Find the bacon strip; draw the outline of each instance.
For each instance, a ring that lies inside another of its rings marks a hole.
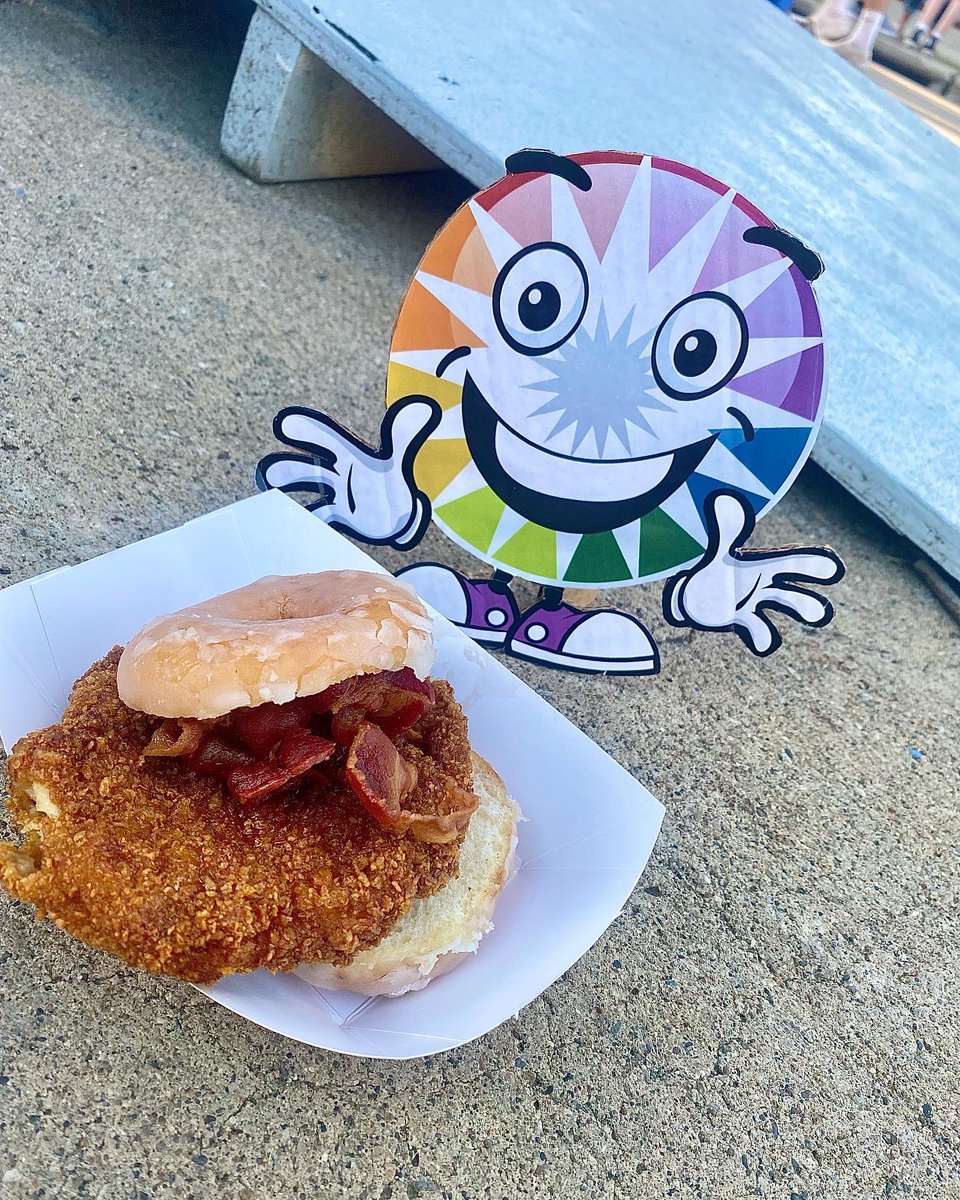
[[[349,748],[366,718],[365,709],[355,706],[348,706],[331,715],[330,724],[331,736],[338,745]]]
[[[346,779],[362,804],[381,826],[399,835],[409,832],[419,841],[441,844],[453,841],[463,832],[479,802],[478,797],[449,782],[448,786],[454,790],[461,807],[446,814],[421,814],[403,807],[402,802],[417,784],[417,769],[402,758],[393,743],[381,728],[368,722],[361,725],[350,747],[345,768]]]
[[[435,701],[435,692],[429,682],[420,680],[409,667],[395,672],[384,672],[351,678],[334,685],[312,698],[313,711],[332,714],[345,745],[354,736],[360,724],[358,714],[365,715],[366,720],[380,726],[389,737],[395,737],[412,726]]]
[[[384,828],[401,835],[409,831],[419,841],[442,844],[460,837],[478,803],[478,797],[448,781],[447,801],[452,810],[443,815],[418,813],[402,806],[417,784],[417,768],[401,756],[392,740],[413,727],[437,698],[432,685],[406,668],[395,672],[383,672],[347,679],[314,696],[238,710],[215,723],[189,719],[164,721],[155,731],[143,754],[153,757],[182,757],[196,773],[225,781],[231,794],[243,804],[255,803],[280,794],[316,766],[328,761],[341,747],[348,751],[343,775],[366,810]],[[325,733],[329,722],[330,739],[311,731],[320,723]]]
[[[188,719],[168,719],[155,729],[150,741],[142,753],[147,757],[178,757],[192,754],[198,749],[203,738],[205,730],[203,721]]]
[[[359,800],[381,826],[402,834],[409,826],[401,802],[415,787],[417,780],[416,768],[404,760],[388,737],[378,726],[366,722],[361,725],[354,738],[348,753],[345,769],[346,778]]]
[[[436,697],[432,685],[419,679],[409,667],[390,673],[382,673],[383,686],[377,707],[370,718],[382,728],[387,735],[392,738],[412,727],[435,701]]]
[[[246,804],[263,800],[303,775],[312,768],[330,758],[338,748],[334,742],[298,728],[289,730],[282,738],[276,757],[268,761],[237,767],[227,775],[228,786],[235,797]]]
[[[296,728],[306,726],[313,711],[311,703],[305,699],[297,699],[281,705],[267,703],[254,708],[236,710],[231,717],[231,729],[248,748],[258,757],[265,757],[273,750],[287,733]]]
[[[209,734],[196,752],[187,758],[188,765],[199,774],[223,780],[227,779],[231,771],[238,767],[255,763],[256,759],[253,754],[230,739],[215,732]]]

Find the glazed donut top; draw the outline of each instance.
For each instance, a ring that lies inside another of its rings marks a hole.
[[[420,678],[428,673],[434,658],[431,620],[418,596],[390,575],[348,570],[288,576],[271,576],[150,622],[128,644],[119,660],[117,678],[120,698],[131,708],[163,717],[216,718],[241,707],[287,702],[298,696],[313,695],[348,677],[409,666]]]

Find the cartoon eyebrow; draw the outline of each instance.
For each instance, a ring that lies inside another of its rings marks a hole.
[[[526,148],[508,156],[504,161],[507,174],[515,174],[531,172],[542,172],[559,176],[582,191],[589,191],[592,186],[592,179],[583,167],[571,159],[544,149]]]
[[[764,245],[777,250],[790,258],[807,280],[811,282],[820,277],[825,269],[820,257],[797,238],[783,229],[775,226],[768,227],[758,226],[746,230],[743,235],[743,240],[751,244]]]

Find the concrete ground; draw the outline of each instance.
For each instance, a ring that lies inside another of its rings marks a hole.
[[[960,1197],[957,714],[959,631],[910,569],[909,550],[816,470],[810,470],[762,527],[762,542],[832,542],[849,561],[833,627],[816,633],[787,628],[783,651],[761,663],[728,638],[665,629],[654,588],[624,595],[662,638],[664,673],[652,681],[595,679],[515,668],[666,802],[666,825],[639,887],[600,943],[545,994],[494,1033],[456,1052],[406,1065],[352,1060],[285,1041],[222,1010],[188,987],[137,973],[77,943],[12,903],[0,903],[0,1191],[5,1198],[325,1197],[732,1197]],[[428,240],[465,192],[448,176],[256,188],[217,156],[217,132],[244,23],[199,3],[102,0],[0,4],[0,571],[6,584],[161,530],[249,493],[253,463],[271,444],[270,419],[280,404],[314,401],[369,435],[377,425],[391,323],[406,282]],[[435,534],[426,548],[469,570],[470,561]]]

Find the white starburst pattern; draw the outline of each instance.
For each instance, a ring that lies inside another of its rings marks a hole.
[[[553,375],[547,380],[526,384],[527,388],[552,393],[550,398],[530,415],[557,414],[557,420],[550,434],[551,439],[569,426],[574,426],[573,453],[577,451],[590,433],[594,434],[599,454],[605,454],[610,435],[618,440],[624,454],[630,455],[627,420],[652,435],[655,430],[644,415],[643,409],[670,411],[672,406],[649,390],[653,381],[649,355],[639,354],[636,345],[629,341],[630,313],[614,332],[610,332],[605,309],[601,308],[600,316],[594,336],[582,329],[549,360],[543,361]]]

